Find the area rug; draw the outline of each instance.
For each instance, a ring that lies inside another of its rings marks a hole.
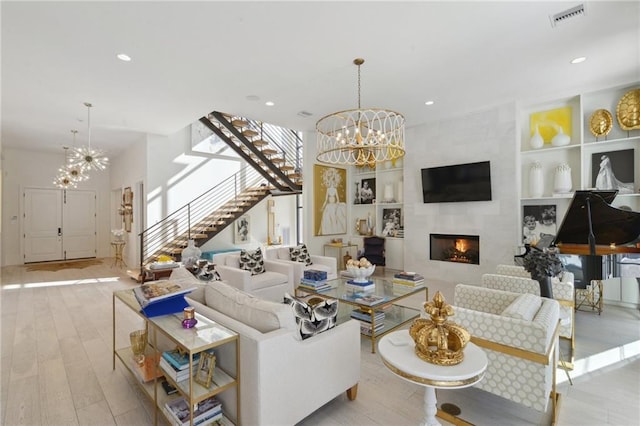
[[[87,259],[85,260],[69,261],[55,262],[51,262],[32,264],[26,266],[26,270],[29,272],[44,271],[56,272],[65,269],[83,269],[92,266],[103,265],[103,259]]]

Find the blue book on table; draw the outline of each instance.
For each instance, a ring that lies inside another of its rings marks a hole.
[[[178,294],[178,295],[164,299],[141,308],[142,313],[149,318],[159,316],[173,314],[183,312],[184,308],[188,307],[189,304],[184,297],[184,294]]]

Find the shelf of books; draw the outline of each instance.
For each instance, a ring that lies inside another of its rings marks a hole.
[[[114,292],[113,301],[113,369],[117,358],[136,379],[144,393],[155,403],[154,424],[158,423],[158,412],[170,423],[177,426],[218,424],[231,425],[239,415],[239,383],[237,379],[239,367],[239,336],[234,332],[195,312],[196,325],[186,328],[182,325],[183,311],[161,314],[152,308],[146,310],[155,303],[167,304],[162,309],[174,310],[174,302],[166,302],[177,297],[184,299],[184,289],[168,286],[180,294],[172,297],[168,291],[157,300],[145,303],[139,290],[123,290]],[[148,337],[142,357],[130,347],[116,348],[116,301],[120,301],[144,319]],[[230,419],[226,401],[233,401],[231,411],[234,415]],[[225,392],[235,390],[235,397],[225,398]],[[221,348],[225,358],[218,364],[217,358]]]

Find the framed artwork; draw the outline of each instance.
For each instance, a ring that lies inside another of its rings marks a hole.
[[[634,172],[634,149],[627,149],[625,150],[613,151],[596,153],[592,154],[592,163],[591,167],[592,175],[592,184],[594,188],[605,190],[606,189],[617,189],[619,194],[629,194],[634,193]]]
[[[315,164],[314,169],[314,236],[329,235],[346,234],[347,230],[346,177],[346,169],[326,166]]]
[[[568,106],[550,110],[533,113],[530,116],[530,136],[533,136],[537,128],[539,133],[543,139],[544,144],[550,144],[554,136],[561,132],[568,136],[572,136],[572,108]]]
[[[194,380],[198,383],[207,388],[210,387],[215,368],[216,358],[214,354],[205,351],[201,353],[198,368],[194,377]]]
[[[402,213],[401,208],[384,208],[382,211],[382,236],[396,236],[397,232],[402,226]]]
[[[524,244],[532,244],[537,243],[540,239],[541,234],[556,235],[557,229],[556,211],[557,211],[556,205],[529,205],[527,206],[523,206],[522,238]]]
[[[237,244],[247,243],[250,242],[250,219],[249,215],[243,215],[236,220],[234,224],[234,243]]]
[[[374,178],[361,179],[360,191],[359,196],[360,194],[360,204],[371,204],[375,202],[376,195],[376,179]]]
[[[133,193],[130,186],[123,189],[122,200],[122,206],[120,210],[123,217],[124,228],[126,232],[131,232],[131,227],[133,220]]]

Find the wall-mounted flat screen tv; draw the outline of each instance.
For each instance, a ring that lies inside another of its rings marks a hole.
[[[437,203],[456,202],[479,201],[490,201],[492,198],[490,165],[488,161],[429,168],[423,168],[421,172],[423,196],[424,203]]]

